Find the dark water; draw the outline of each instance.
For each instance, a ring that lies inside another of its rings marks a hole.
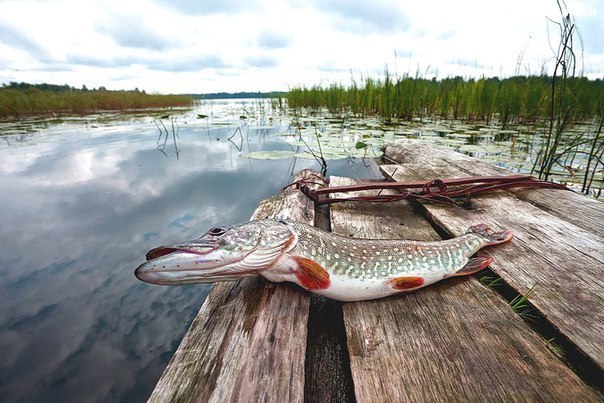
[[[45,121],[11,129],[12,134],[0,134],[0,402],[145,401],[209,291],[210,285],[174,287],[153,286],[139,282],[132,274],[149,248],[170,242],[197,237],[212,225],[246,221],[262,198],[274,194],[292,179],[291,173],[305,167],[319,168],[313,160],[251,160],[240,156],[239,146],[249,151],[291,149],[274,134],[286,129],[287,121],[277,117],[270,120],[259,112],[243,126],[243,142],[234,145],[227,140],[242,123],[238,120],[242,105],[247,114],[259,104],[204,104],[204,109],[178,117],[179,138],[175,149],[169,121],[165,120],[169,135],[163,151],[158,150],[158,129],[151,118],[137,117],[107,122],[96,120],[49,124]],[[358,177],[371,175],[359,160],[350,167],[350,161],[330,161],[330,173]],[[207,121],[195,118],[196,112],[212,115]]]

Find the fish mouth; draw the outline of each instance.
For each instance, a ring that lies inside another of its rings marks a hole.
[[[175,246],[160,246],[149,251],[146,255],[146,260],[149,261],[177,252],[186,253],[199,254],[203,254],[203,252],[198,252],[189,250],[185,247]]]
[[[149,283],[164,285],[179,285],[199,283],[210,283],[220,281],[229,281],[257,274],[257,270],[248,270],[237,266],[244,258],[255,250],[237,253],[226,253],[215,245],[202,242],[191,241],[187,243],[163,246],[150,250],[146,255],[146,262],[137,267],[134,273],[139,280]]]

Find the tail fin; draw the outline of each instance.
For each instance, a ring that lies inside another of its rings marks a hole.
[[[494,245],[506,242],[512,239],[513,236],[511,231],[506,230],[495,232],[489,227],[485,224],[479,224],[470,227],[466,232],[466,234],[473,233],[478,235],[486,239],[488,243],[487,245]]]

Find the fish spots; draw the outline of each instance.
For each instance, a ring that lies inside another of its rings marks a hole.
[[[338,259],[340,258],[340,255],[337,253],[335,253],[334,256],[337,260]]]

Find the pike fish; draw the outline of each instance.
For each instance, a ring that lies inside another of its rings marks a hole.
[[[237,280],[241,278],[260,275],[273,282],[292,282],[309,291],[340,301],[357,301],[381,298],[395,294],[419,289],[448,277],[473,274],[487,267],[493,258],[489,255],[473,256],[481,248],[506,242],[512,238],[511,231],[493,231],[484,224],[474,225],[462,236],[447,240],[432,242],[397,240],[356,239],[339,236],[302,223],[275,219],[266,219],[230,226],[212,228],[198,239],[159,247],[149,251],[146,256],[147,261],[134,270],[137,278],[148,283],[167,285],[177,285]]]

